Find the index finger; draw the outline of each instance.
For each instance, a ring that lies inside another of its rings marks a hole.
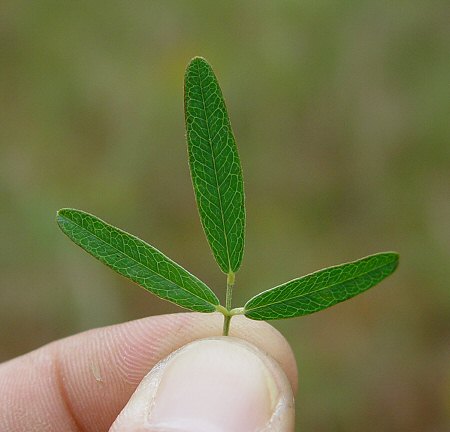
[[[103,431],[108,429],[145,375],[157,362],[185,344],[200,338],[221,335],[222,316],[218,314],[180,313],[152,317],[113,326],[92,330],[50,344],[28,354],[0,365],[0,430],[11,431],[35,430],[62,431]],[[231,334],[252,343],[278,361],[288,377],[295,393],[297,385],[297,371],[294,357],[288,344],[278,331],[267,323],[249,320],[237,315],[233,319]]]

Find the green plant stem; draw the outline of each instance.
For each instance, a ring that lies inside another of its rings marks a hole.
[[[232,316],[227,314],[228,315],[224,315],[223,332],[223,336],[228,336],[229,334],[229,332],[230,324]]]
[[[230,326],[231,318],[236,315],[240,315],[244,314],[244,308],[235,308],[229,311],[222,306],[218,306],[216,310],[217,310],[223,314],[224,316],[223,334],[224,336],[228,336],[229,334],[229,330]]]
[[[235,275],[233,272],[229,272],[227,276],[227,281],[226,300],[226,306],[227,310],[231,311],[232,301],[232,291],[234,286],[235,280]]]
[[[227,313],[225,315],[224,313],[223,335],[226,336],[229,334],[230,321],[232,316],[231,312],[232,302],[232,293],[235,281],[235,274],[230,271],[227,275],[226,303],[225,301],[226,309]]]

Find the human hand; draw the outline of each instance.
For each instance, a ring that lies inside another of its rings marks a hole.
[[[294,430],[294,414],[293,397],[297,384],[297,374],[295,360],[287,342],[275,329],[266,323],[248,320],[243,317],[234,317],[233,322],[232,337],[213,337],[221,331],[221,316],[192,313],[182,313],[152,317],[114,326],[93,330],[52,343],[28,354],[0,365],[0,428],[1,432],[44,431],[98,431],[123,432],[154,431],[239,432],[261,431],[286,432]]]

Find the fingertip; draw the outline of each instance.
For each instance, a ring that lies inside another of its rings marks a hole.
[[[204,339],[189,343],[158,363],[143,380],[111,428],[111,432],[134,431],[178,431],[215,432],[230,431],[241,432],[270,430],[275,431],[292,431],[294,426],[294,406],[292,388],[286,375],[278,362],[251,344],[240,339],[232,337],[221,337]]]
[[[137,386],[147,372],[160,360],[182,346],[192,341],[218,335],[222,333],[223,316],[219,313],[206,314],[198,313],[178,313],[176,314],[156,316],[126,323],[116,327],[121,336],[114,339],[118,341],[127,341],[118,345],[117,366],[124,381],[133,386]],[[256,346],[273,358],[281,365],[290,381],[294,394],[297,390],[297,367],[295,357],[289,344],[282,334],[271,325],[263,321],[255,321],[239,315],[232,318],[230,330],[230,335],[247,341]]]

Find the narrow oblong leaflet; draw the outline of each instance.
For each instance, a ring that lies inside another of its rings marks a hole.
[[[57,214],[57,222],[62,231],[74,242],[86,251],[118,273],[126,277],[161,298],[193,311],[206,312],[214,312],[219,302],[217,297],[208,286],[156,249],[140,239],[117,228],[88,213],[73,209],[60,209]]]
[[[375,285],[394,272],[398,264],[399,255],[393,251],[375,254],[356,261],[327,268],[291,281],[258,294],[247,302],[244,308],[244,314],[249,318],[257,320],[268,320],[289,318],[314,313],[351,298],[365,291]]]
[[[207,238],[218,265],[224,273],[236,272],[241,264],[244,247],[245,214],[242,172],[236,144],[220,87],[211,67],[202,57],[195,57],[188,65],[185,75],[185,116],[190,170],[201,221]]]

